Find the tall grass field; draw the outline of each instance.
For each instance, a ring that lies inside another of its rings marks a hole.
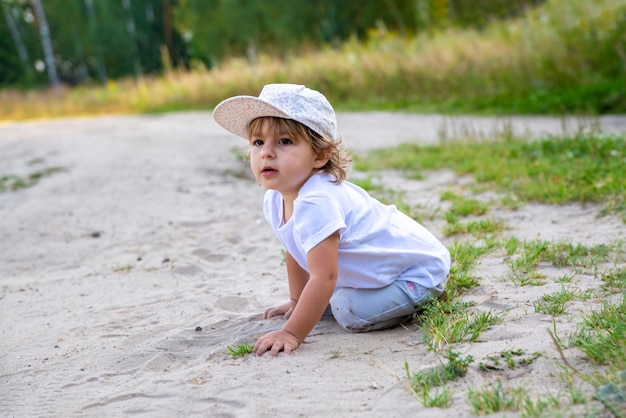
[[[549,0],[541,6],[530,10],[519,19],[494,22],[483,30],[449,30],[423,33],[410,39],[380,28],[372,29],[366,42],[349,41],[340,47],[304,50],[295,55],[281,56],[261,54],[254,64],[242,58],[228,58],[212,69],[196,68],[190,71],[171,71],[161,77],[147,77],[110,82],[106,85],[24,92],[13,90],[0,91],[0,120],[14,120],[114,113],[146,113],[211,108],[224,98],[236,94],[257,94],[263,84],[277,82],[300,83],[322,91],[339,110],[402,110],[426,112],[506,114],[519,113],[548,114],[577,113],[582,114],[617,113],[626,111],[626,0]]]

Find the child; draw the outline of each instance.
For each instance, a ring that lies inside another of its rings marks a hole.
[[[343,151],[333,108],[322,94],[300,85],[286,84],[271,84],[265,86],[258,97],[238,96],[224,100],[214,110],[214,118],[225,129],[248,140],[250,144],[249,156],[252,172],[259,183],[267,188],[264,200],[264,215],[286,251],[286,264],[290,296],[289,302],[264,311],[264,319],[282,315],[286,321],[282,329],[268,333],[257,340],[253,352],[259,357],[269,350],[274,357],[282,350],[288,355],[302,343],[328,308],[341,327],[351,332],[364,332],[397,326],[422,309],[424,304],[442,294],[449,273],[450,257],[448,250],[423,226],[391,206],[384,205],[370,196],[361,188],[345,180],[349,158]]]

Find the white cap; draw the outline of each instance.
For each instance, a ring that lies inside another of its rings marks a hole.
[[[249,96],[237,96],[224,100],[215,107],[213,114],[215,121],[229,131],[243,138],[248,139],[248,130],[250,122],[259,117],[276,117],[294,120],[301,123],[327,139],[337,141],[337,122],[334,110],[326,98],[319,92],[308,88],[302,85],[286,84],[268,84],[263,87],[259,97]]]

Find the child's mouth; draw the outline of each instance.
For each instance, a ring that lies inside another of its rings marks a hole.
[[[270,167],[265,167],[267,168],[263,168],[261,174],[264,176],[270,176],[278,172],[277,170]]]

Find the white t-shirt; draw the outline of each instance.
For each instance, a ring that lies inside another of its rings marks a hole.
[[[337,286],[356,288],[381,288],[398,279],[414,282],[428,288],[439,285],[448,275],[450,267],[450,255],[447,249],[422,225],[396,209],[395,205],[385,205],[373,198],[363,189],[347,181],[338,184],[332,183],[334,177],[321,172],[314,175],[303,185],[294,203],[293,215],[284,223],[282,196],[277,191],[267,190],[264,200],[264,214],[283,246],[304,270],[308,271],[307,253],[334,232],[339,231],[338,277]]]

